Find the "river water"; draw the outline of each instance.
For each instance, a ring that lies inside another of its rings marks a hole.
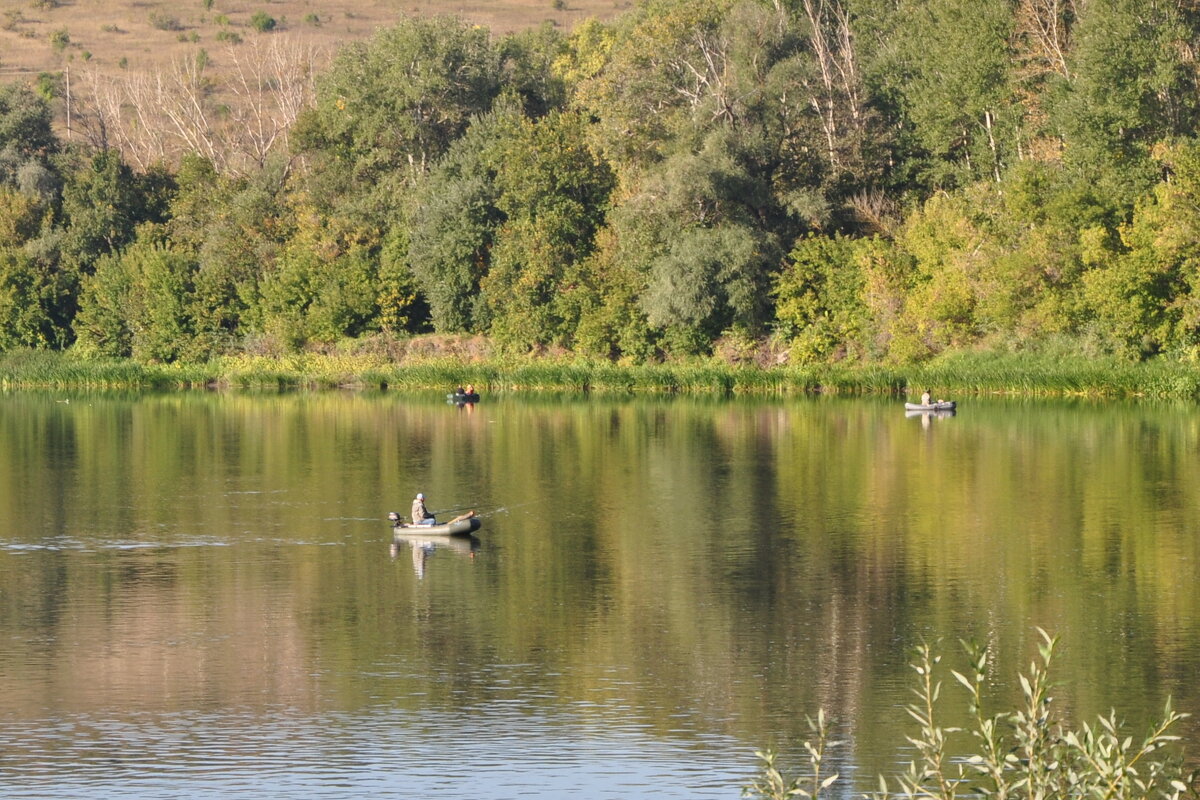
[[[9,798],[736,798],[756,769],[755,750],[773,746],[790,766],[801,762],[806,716],[825,708],[841,744],[830,752],[844,794],[871,788],[906,762],[913,647],[938,642],[947,667],[963,667],[960,638],[988,647],[989,703],[1011,710],[1043,629],[1062,637],[1054,668],[1056,709],[1072,724],[1113,708],[1140,734],[1170,696],[1181,710],[1200,713],[1200,580],[1200,416],[1192,406],[968,400],[953,418],[908,418],[895,401],[851,399],[723,400],[498,396],[462,410],[435,397],[327,392],[290,394],[0,394],[0,795]],[[484,516],[477,539],[394,543],[385,514],[406,509],[417,490],[444,519],[470,507]],[[945,724],[962,722],[963,693],[946,674]],[[1195,717],[1178,732],[1196,742]]]

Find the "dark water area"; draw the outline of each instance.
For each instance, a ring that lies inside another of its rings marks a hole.
[[[756,770],[755,750],[774,747],[799,764],[809,716],[825,708],[843,745],[830,754],[847,791],[871,789],[906,762],[913,647],[940,640],[946,667],[963,668],[960,638],[986,645],[991,711],[1017,706],[1019,674],[1037,654],[1038,626],[1062,637],[1054,669],[1056,707],[1069,723],[1115,709],[1140,734],[1170,696],[1181,711],[1199,712],[1200,415],[1193,405],[968,400],[951,418],[908,417],[896,402],[857,399],[727,400],[497,396],[463,409],[432,395],[329,394],[0,394],[0,795],[8,798],[403,798],[735,798]],[[387,511],[404,513],[418,490],[443,519],[470,508],[484,515],[477,539],[393,541]],[[965,694],[946,673],[945,724],[965,723]],[[1178,732],[1199,745],[1194,717]]]

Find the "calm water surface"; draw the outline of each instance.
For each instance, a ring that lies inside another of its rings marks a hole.
[[[903,761],[913,646],[941,639],[949,666],[961,666],[960,637],[988,644],[995,710],[1016,705],[1017,674],[1036,653],[1037,625],[1062,636],[1056,702],[1067,720],[1087,719],[1114,706],[1139,732],[1170,695],[1182,710],[1200,713],[1200,581],[1200,415],[1195,407],[971,401],[950,419],[909,419],[895,402],[852,400],[739,401],[488,398],[471,413],[427,397],[327,393],[291,395],[62,395],[0,394],[0,796],[152,798],[735,798],[756,769],[754,750],[773,745],[798,762],[806,715],[825,707],[845,744],[832,755],[849,788],[869,789]],[[478,509],[485,517],[478,539],[394,544],[384,516],[407,505],[422,490],[435,510]],[[950,680],[947,725],[964,705]],[[1194,719],[1183,735],[1200,743]]]

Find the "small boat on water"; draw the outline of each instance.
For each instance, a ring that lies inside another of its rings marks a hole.
[[[956,401],[940,401],[928,404],[914,403],[905,403],[905,408],[907,412],[925,412],[954,411],[956,408]]]
[[[448,536],[468,536],[481,527],[481,521],[479,517],[474,515],[455,519],[445,523],[430,525],[420,525],[406,524],[396,512],[390,512],[388,518],[393,522],[393,534],[397,537]]]

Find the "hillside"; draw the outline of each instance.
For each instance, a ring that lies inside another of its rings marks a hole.
[[[95,64],[105,68],[152,71],[201,47],[212,50],[225,44],[231,33],[247,38],[258,34],[250,20],[259,11],[277,20],[273,34],[287,33],[324,48],[369,36],[375,29],[391,24],[401,15],[451,14],[485,26],[499,35],[548,22],[566,31],[586,17],[610,17],[632,4],[627,0],[568,0],[557,8],[553,0],[476,0],[472,2],[439,2],[435,0],[269,0],[193,0],[186,4],[130,0],[34,0],[0,11],[0,69],[7,77],[15,73],[60,70],[69,65]],[[58,32],[65,32],[70,41],[64,44]]]
[[[0,81],[36,80],[45,72],[55,76],[57,130],[63,138],[119,147],[131,162],[142,167],[190,149],[217,154],[231,152],[253,159],[254,145],[236,140],[239,116],[243,127],[262,127],[262,116],[269,116],[274,139],[285,133],[298,105],[308,101],[312,78],[342,43],[369,38],[375,30],[392,25],[402,16],[455,15],[500,35],[549,23],[564,32],[588,17],[611,18],[632,4],[629,0],[485,0],[454,2],[431,0],[193,0],[184,4],[138,0],[34,0],[0,11]],[[248,97],[264,85],[287,97],[256,98]],[[248,76],[251,91],[234,89]],[[159,139],[147,138],[147,131],[158,129]],[[166,118],[148,116],[165,110]]]

